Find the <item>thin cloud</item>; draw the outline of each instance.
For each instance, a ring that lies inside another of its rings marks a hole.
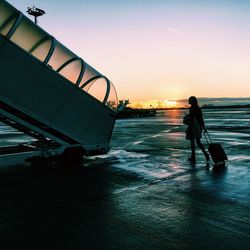
[[[174,28],[170,27],[168,27],[168,30],[173,33],[174,33],[179,36],[186,38],[189,37],[187,35],[180,31]]]

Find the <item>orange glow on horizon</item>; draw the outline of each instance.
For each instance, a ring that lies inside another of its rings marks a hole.
[[[134,108],[142,108],[146,109],[151,108],[177,108],[185,106],[177,101],[173,100],[150,100],[148,101],[137,101],[130,103],[129,107]]]

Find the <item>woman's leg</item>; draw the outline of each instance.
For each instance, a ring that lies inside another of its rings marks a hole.
[[[192,155],[191,153],[191,158],[189,158],[189,160],[194,161],[195,161],[195,140],[193,139],[190,140],[191,145],[191,149]]]
[[[203,144],[201,142],[199,138],[196,138],[196,142],[199,147],[202,151],[204,155],[205,156],[207,161],[209,161],[209,157],[210,158],[208,153],[206,151]]]

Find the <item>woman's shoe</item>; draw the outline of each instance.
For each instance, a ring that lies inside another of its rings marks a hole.
[[[195,157],[192,157],[188,158],[189,161],[194,163],[195,161],[196,163],[196,158]]]

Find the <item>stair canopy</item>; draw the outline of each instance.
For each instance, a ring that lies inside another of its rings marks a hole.
[[[9,40],[28,53],[55,72],[65,78],[71,83],[81,90],[86,92],[107,106],[115,112],[117,111],[117,106],[118,102],[115,88],[111,81],[92,67],[66,47],[45,31],[4,0],[0,0],[0,35]]]

